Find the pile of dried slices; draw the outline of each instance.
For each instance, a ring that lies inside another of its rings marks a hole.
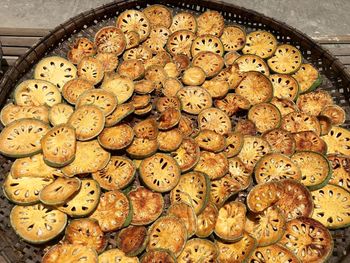
[[[127,9],[118,16],[114,25],[101,28],[92,39],[76,38],[65,58],[54,56],[44,58],[35,66],[33,78],[19,83],[13,94],[13,101],[1,110],[1,121],[4,126],[0,135],[0,151],[3,155],[16,158],[2,187],[6,197],[15,204],[10,215],[11,224],[16,233],[28,243],[41,244],[55,238],[58,244],[47,248],[42,262],[182,262],[324,262],[332,254],[333,242],[329,229],[348,227],[350,221],[350,132],[341,126],[346,118],[344,110],[335,104],[328,92],[316,88],[323,82],[318,70],[304,61],[301,52],[292,45],[278,43],[273,34],[265,31],[246,32],[240,25],[226,25],[220,12],[208,10],[198,16],[185,12],[172,14],[172,10],[160,5],[152,5],[141,11]],[[107,245],[110,232],[117,233],[114,241]],[[244,191],[249,194],[244,198],[237,198],[238,194]]]

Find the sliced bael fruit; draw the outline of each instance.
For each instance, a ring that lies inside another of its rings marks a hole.
[[[185,172],[193,168],[197,163],[199,159],[200,155],[200,150],[198,144],[191,138],[184,138],[181,145],[180,146],[176,151],[171,153],[171,155],[176,161],[180,168],[182,172]]]
[[[37,177],[39,178],[25,177],[15,178],[9,173],[5,178],[2,187],[5,197],[12,202],[21,205],[27,205],[37,203],[39,200],[39,194],[42,189],[49,184],[53,182],[53,179],[49,178],[43,178]]]
[[[179,218],[184,223],[187,230],[188,239],[189,238],[195,234],[197,230],[197,217],[193,208],[192,205],[188,204],[185,202],[176,202],[169,207],[167,211],[167,214]]]
[[[158,192],[167,192],[173,189],[177,184],[180,178],[181,171],[175,159],[168,155],[160,153],[157,153],[152,156],[147,158],[143,160],[139,168],[140,177],[145,184],[151,189]]]
[[[224,81],[228,82],[230,90],[231,89],[235,89],[241,81],[242,81],[246,74],[245,73],[240,71],[238,65],[235,63],[233,63],[233,64],[221,70],[215,78],[217,79],[226,80]]]
[[[47,207],[42,204],[33,204],[35,205],[21,206],[16,205],[12,209],[10,215],[10,219],[11,225],[16,233],[18,235],[26,241],[30,243],[37,244],[41,244],[53,239],[61,233],[64,229],[66,225],[67,221],[67,215],[64,213],[52,208]]]
[[[66,82],[62,89],[62,95],[67,102],[71,104],[75,104],[79,96],[84,92],[88,90],[94,89],[94,87],[93,83],[89,81],[82,78],[76,78],[67,82]]]
[[[277,129],[273,129],[262,134],[262,138],[266,140],[269,144],[271,146],[271,150],[274,152],[284,154],[288,156],[292,155],[295,151],[296,143],[294,138],[291,133],[282,129],[278,128]]]
[[[118,68],[117,72],[122,76],[124,76],[129,78],[132,80],[138,80],[143,78],[145,74],[145,69],[143,64],[142,61],[141,61],[137,59],[129,59],[131,60],[126,60],[122,61]]]
[[[150,113],[151,113],[151,112],[153,108],[152,103],[149,103],[146,107],[138,109],[135,109],[134,114],[138,116],[144,116]]]
[[[244,137],[241,133],[235,132],[228,134],[225,141],[225,146],[224,151],[226,154],[228,158],[234,157],[234,156],[238,154],[243,146],[244,138]]]
[[[347,156],[343,155],[331,154],[333,155],[328,155],[327,157],[330,162],[332,169],[332,174],[331,178],[329,182],[331,184],[337,185],[344,188],[345,190],[350,191],[350,158]]]
[[[249,170],[253,170],[256,164],[260,159],[262,157],[270,152],[271,150],[270,146],[267,141],[259,137],[255,136],[250,136],[248,135],[244,137],[244,141],[243,146],[238,156],[244,164]]]
[[[166,72],[162,66],[160,65],[150,65],[146,70],[145,75],[145,79],[148,80],[152,81],[154,83],[156,90],[161,90],[163,81],[168,78],[168,76]]]
[[[141,186],[129,192],[129,198],[133,208],[133,214],[131,224],[136,225],[147,225],[151,223],[157,219],[163,212],[164,204],[163,196],[159,193],[154,192],[144,187]]]
[[[300,51],[295,47],[291,45],[285,44],[283,44],[278,46],[273,56],[269,59],[268,59],[267,63],[271,70],[277,73],[285,74],[289,74],[294,73],[301,67],[302,61],[302,55]],[[302,92],[304,91],[302,87],[300,87]]]
[[[158,141],[159,146],[159,150],[167,152],[169,152],[177,150],[180,146],[183,140],[183,136],[180,131],[176,128],[166,131],[162,131],[158,133],[157,141]]]
[[[112,93],[102,89],[92,89],[86,91],[78,97],[78,99],[76,103],[76,108],[78,108],[84,105],[92,105],[96,106],[103,111],[104,115],[106,116],[110,114],[114,111],[118,104],[116,96]]]
[[[300,111],[307,113],[307,114],[316,116],[320,114],[323,109],[328,105],[332,105],[333,104],[333,100],[331,96],[327,91],[321,90],[316,90],[318,91],[308,92],[310,93],[300,95],[296,103]]]
[[[227,52],[224,56],[225,65],[227,68],[234,64],[235,60],[242,54],[240,54],[236,51],[231,51]]]
[[[91,82],[95,85],[97,84],[103,79],[104,75],[104,69],[102,64],[100,61],[93,57],[86,57],[82,59],[78,65],[78,73],[77,73],[79,77]]]
[[[220,178],[224,176],[228,171],[228,161],[226,156],[223,152],[217,153],[209,152],[205,151],[201,151],[199,160],[197,164],[194,169],[196,171],[202,172],[207,174],[210,180],[215,180]]]
[[[238,85],[235,90],[236,94],[240,95],[245,98],[249,101],[251,105],[253,105],[264,102],[268,102],[272,99],[273,95],[273,87],[271,81],[264,75],[261,73],[252,71],[246,73],[245,77]]]
[[[274,96],[278,98],[284,98],[292,100],[294,100],[298,97],[299,91],[299,85],[297,81],[291,75],[285,74],[274,74],[269,76],[270,79],[272,83],[274,90]]]
[[[195,34],[191,31],[187,30],[180,30],[172,33],[169,37],[166,46],[168,52],[173,56],[181,54],[183,54],[189,57],[191,57],[191,49],[192,43],[195,38]]]
[[[247,199],[247,205],[250,211],[254,213],[259,213],[274,205],[279,199],[280,188],[281,186],[279,182],[269,182],[267,183],[259,184],[253,187],[248,194]]]
[[[172,57],[173,61],[177,67],[180,72],[182,72],[187,69],[190,65],[190,63],[191,61],[189,57],[183,54],[178,54]]]
[[[151,96],[148,94],[144,94],[146,95],[134,95],[131,100],[130,103],[132,103],[136,110],[137,109],[141,109],[146,107],[150,104],[151,100]]]
[[[89,217],[97,220],[103,232],[108,232],[117,230],[130,224],[133,212],[132,211],[132,207],[131,203],[126,195],[122,192],[118,190],[106,192],[101,195],[99,203],[96,209]]]
[[[255,125],[257,129],[258,132],[262,133],[272,129],[278,128],[280,126],[281,120],[282,119],[281,114],[277,107],[270,103],[260,103],[255,105],[251,108],[250,109],[248,113],[248,119],[252,121]]]
[[[201,67],[197,66],[191,66],[184,70],[181,80],[183,84],[190,86],[197,86],[203,84],[207,76],[205,72]]]
[[[60,177],[62,178],[57,178],[55,181],[48,185],[43,188],[40,192],[39,197],[40,201],[46,205],[54,206],[63,204],[78,192],[81,186],[81,181],[77,178],[68,178]]]
[[[46,105],[50,107],[61,102],[62,98],[59,89],[53,84],[44,80],[30,79],[22,82],[17,86],[14,92],[14,100],[16,105],[23,106],[41,106]]]
[[[320,114],[327,117],[331,120],[331,122],[333,125],[338,126],[344,124],[344,123],[346,119],[346,113],[344,109],[338,105],[332,104],[334,105],[328,105],[323,108]]]
[[[186,244],[182,252],[178,257],[176,261],[180,263],[191,262],[216,262],[219,254],[217,246],[212,242],[208,240],[196,238],[189,240]]]
[[[163,26],[167,28],[171,27],[172,19],[172,15],[171,10],[164,6],[164,5],[155,4],[147,7],[143,10],[143,12],[148,19],[152,27],[157,26]]]
[[[140,259],[140,263],[154,263],[154,261],[158,262],[177,263],[176,258],[172,252],[166,249],[152,249],[147,252],[143,254],[143,255]]]
[[[96,252],[93,248],[82,245],[64,244],[59,244],[52,247],[47,251],[42,260],[43,263],[67,262],[78,262],[95,263],[99,262],[98,260],[98,256]]]
[[[292,112],[297,112],[298,110],[298,109],[295,103],[291,100],[290,99],[273,97],[270,102],[270,103],[274,105],[280,110],[282,117],[283,117]]]
[[[96,56],[97,60],[102,64],[105,74],[110,73],[114,73],[119,63],[119,59],[118,59],[117,55],[116,55],[112,53],[98,53]]]
[[[158,144],[157,140],[152,140],[141,138],[134,138],[130,146],[129,145],[126,149],[127,154],[136,159],[142,159],[150,156],[154,154],[158,149]]]
[[[320,222],[325,226],[330,229],[336,229],[346,227],[350,225],[350,216],[349,212],[350,204],[350,193],[346,190],[338,186],[329,184],[320,189],[311,192],[312,197],[314,206],[314,211],[311,217]]]
[[[98,262],[101,263],[112,263],[117,262],[134,263],[138,263],[139,261],[137,257],[128,257],[122,250],[118,249],[114,248],[116,249],[111,249],[104,252],[98,256]]]
[[[149,80],[143,79],[142,80],[135,82],[134,83],[134,89],[135,93],[143,95],[146,94],[150,94],[155,88],[153,82]]]
[[[132,143],[134,137],[134,133],[132,128],[128,125],[124,123],[111,127],[107,128],[104,128],[98,137],[98,140],[102,147],[103,147],[109,150],[119,150],[124,148],[128,146]]]
[[[78,108],[71,116],[67,124],[71,125],[75,129],[76,135],[77,140],[86,141],[92,139],[100,134],[104,127],[105,121],[105,117],[102,110],[95,106],[91,105],[85,105]]]
[[[134,90],[134,84],[132,80],[127,77],[123,76],[118,76],[103,82],[101,86],[102,89],[112,92],[117,98],[118,104],[121,104],[128,100],[132,95]]]
[[[235,60],[235,62],[238,66],[240,71],[243,72],[248,72],[252,71],[255,72],[259,72],[263,74],[268,77],[270,74],[269,68],[268,67],[264,60],[258,56],[254,55],[242,55]]]
[[[180,120],[181,116],[181,113],[179,109],[173,108],[167,108],[167,109],[163,111],[160,115],[158,119],[158,128],[161,130],[167,130],[172,128],[178,124]]]
[[[196,236],[203,238],[205,238],[211,235],[214,230],[216,223],[216,222],[218,215],[218,210],[216,206],[212,203],[208,202],[206,206],[202,212],[197,216],[197,227]]]
[[[228,115],[219,109],[215,108],[209,108],[207,109],[202,110],[198,116],[198,126],[201,130],[208,129],[214,131],[219,134],[224,135],[229,134],[232,130],[232,124],[230,118],[227,116]]]
[[[74,64],[78,64],[83,57],[88,56],[92,56],[96,54],[96,50],[94,46],[94,43],[87,38],[81,37],[80,38],[76,38],[72,44],[70,45],[70,49],[67,53],[67,56],[68,60]]]
[[[248,169],[242,161],[238,157],[234,157],[229,159],[229,171],[227,176],[229,176],[240,184],[240,189],[243,190],[247,189],[251,184],[252,183],[252,179],[251,175],[252,171]]]
[[[178,125],[179,132],[180,131],[183,135],[183,136],[187,137],[191,137],[198,133],[199,131],[195,126],[194,121],[192,121],[189,117],[182,115],[182,116]]]
[[[133,113],[135,109],[132,103],[126,103],[122,104],[117,106],[117,107],[110,115],[106,116],[105,121],[105,125],[106,127],[110,127],[115,125],[118,124],[118,123],[129,115]]]
[[[246,43],[242,51],[244,55],[245,54],[253,54],[265,59],[271,57],[274,53],[277,47],[277,41],[274,35],[266,31],[258,30],[260,31],[254,31],[250,33],[246,36]]]
[[[233,93],[228,93],[224,98],[217,100],[214,101],[214,106],[226,113],[227,115],[231,117],[232,116],[236,113],[241,110],[247,110],[249,109],[251,105],[249,101],[247,99],[240,95]]]
[[[303,131],[301,132],[293,133],[292,135],[295,141],[295,146],[296,144],[295,150],[298,151],[313,151],[318,152],[324,155],[327,151],[327,145],[323,139],[314,132],[312,131]]]
[[[96,208],[99,202],[100,194],[100,187],[98,183],[94,180],[90,179],[81,180],[81,186],[79,192],[70,200],[61,206],[57,206],[57,209],[63,212],[72,217],[83,217],[88,215],[92,213]]]
[[[172,97],[176,97],[176,93],[181,89],[183,88],[183,86],[181,82],[178,79],[174,78],[168,78],[163,81],[162,94],[167,97],[172,98]],[[205,80],[205,75],[204,78]]]
[[[309,217],[313,212],[313,203],[311,194],[307,188],[302,184],[298,181],[289,179],[285,179],[280,181],[280,187],[278,190],[278,199],[276,203],[275,201],[275,205],[279,208],[287,221],[291,220],[298,217]]]
[[[221,71],[224,66],[224,61],[222,57],[218,54],[208,51],[203,51],[198,53],[194,56],[194,57],[192,62],[193,66],[199,67],[203,70],[206,75],[207,78],[211,78],[215,76]]]
[[[295,263],[299,263],[301,262],[299,258],[293,254],[290,250],[281,245],[277,244],[274,244],[269,246],[256,248],[252,253],[247,262],[252,263],[258,263],[263,262],[267,263],[282,262]],[[304,262],[308,262],[310,261],[306,261]]]
[[[246,38],[246,34],[244,29],[238,26],[228,26],[224,28],[223,33],[220,38],[222,42],[225,51],[236,51],[241,49],[245,46]]]
[[[116,27],[121,29],[124,33],[126,33],[130,31],[134,31],[138,33],[140,37],[141,42],[145,40],[148,36],[150,32],[151,26],[151,25],[148,19],[145,14],[140,11],[134,10],[126,10],[119,15],[116,22]]]
[[[143,120],[136,124],[133,128],[134,132],[136,137],[140,138],[151,139],[156,139],[158,135],[158,129],[156,120],[153,118],[148,118],[150,119]]]
[[[322,82],[322,78],[317,69],[310,64],[302,64],[298,70],[294,73],[293,77],[298,81],[300,89],[300,92],[303,93],[311,91],[317,88]]]
[[[56,56],[50,56],[52,57],[47,57],[40,60],[38,64],[35,66],[34,73],[34,79],[44,80],[54,84],[61,91],[66,82],[70,80],[75,79],[77,75],[77,70],[75,66],[69,61],[62,57]]]
[[[297,164],[293,162],[290,158],[282,154],[278,153],[271,153],[262,157],[257,163],[255,167],[254,173],[255,175],[255,179],[257,183],[262,183],[272,181],[278,181],[284,179],[294,179],[299,181],[302,177],[302,173],[300,169]]]
[[[64,124],[60,125],[54,127],[46,133],[44,137],[41,139],[41,143],[44,159],[47,164],[53,167],[60,167],[65,166],[73,161],[75,157],[76,145],[76,140],[75,131],[73,127]]]
[[[204,82],[202,86],[204,88],[211,94],[212,98],[214,98],[216,99],[225,97],[229,90],[229,86],[227,82],[224,80],[216,79],[212,79]]]
[[[170,96],[172,97],[161,97],[157,100],[156,104],[156,108],[160,113],[165,111],[166,109],[171,108],[175,108],[180,110],[181,108],[181,104],[180,100],[177,97],[173,96],[175,97]]]
[[[125,32],[124,35],[126,39],[126,47],[125,49],[127,50],[138,46],[140,42],[140,37],[138,33],[134,31],[127,31],[129,32]]]
[[[71,244],[76,245],[81,245],[95,249],[100,254],[105,248],[107,244],[107,239],[101,229],[96,220],[87,218],[83,218],[81,219],[76,219],[71,221],[67,227],[65,231],[65,241]]]
[[[241,185],[236,179],[232,177],[229,174],[217,180],[212,180],[211,182],[210,197],[210,201],[216,205],[219,208],[231,197],[236,194],[241,190]]]
[[[71,177],[76,175],[95,172],[105,167],[108,163],[110,159],[110,153],[104,150],[99,144],[97,140],[93,140],[85,142],[77,142],[75,158],[73,162],[66,166],[62,168],[62,172],[67,176]]]
[[[117,28],[113,26],[102,27],[95,35],[95,37],[94,41],[98,52],[101,53],[112,53],[118,56],[118,55],[122,54],[126,47],[126,39],[121,29]]]
[[[149,48],[142,45],[141,46],[133,48],[124,52],[123,54],[123,58],[124,60],[133,59],[139,59],[144,62],[152,58],[152,50]]]
[[[257,131],[255,125],[252,121],[245,119],[239,119],[236,124],[236,126],[234,130],[234,132],[242,134],[243,136],[248,135],[253,136],[257,135]]]
[[[0,153],[6,156],[13,157],[24,157],[33,155],[41,151],[42,147],[40,141],[49,129],[49,125],[39,120],[31,119],[22,119],[13,122],[3,128],[0,134]]]
[[[217,37],[212,34],[205,34],[200,36],[199,36],[193,40],[191,48],[191,53],[192,57],[194,57],[201,52],[211,52],[222,57],[224,53],[224,47],[219,37]]]
[[[331,234],[320,222],[308,217],[300,217],[287,222],[286,226],[286,230],[284,235],[280,241],[280,243],[286,247],[291,251],[303,262],[326,262],[329,257],[332,253],[333,247],[333,242]]]
[[[252,236],[245,232],[244,231],[242,239],[234,243],[223,243],[219,241],[215,242],[218,248],[219,252],[219,256],[218,258],[219,262],[225,263],[240,262],[247,262],[246,260],[248,259],[254,250],[257,246],[257,242],[256,241]]]
[[[331,166],[327,158],[323,155],[319,153],[310,151],[300,151],[292,155],[291,159],[295,163],[300,167],[302,176],[301,179],[301,183],[308,187],[311,190],[315,190],[321,188],[327,184],[331,177],[332,173]]]
[[[204,109],[210,108],[212,105],[212,99],[210,93],[206,90],[200,87],[194,86],[187,86],[177,92],[177,96],[181,102],[182,108],[182,110],[188,113],[197,115],[198,114]]]
[[[282,119],[281,128],[288,131],[293,132],[291,133],[306,131],[313,131],[318,135],[320,134],[321,128],[320,130],[320,125],[316,117],[302,112],[291,112],[283,117]]]
[[[209,179],[207,175],[203,173],[194,171],[195,172],[189,172],[181,176],[179,182],[176,187],[172,190],[171,197],[171,202],[174,203],[174,201],[178,199],[177,196],[181,196],[184,193],[190,195],[193,202],[193,206],[195,211],[197,215],[201,213],[205,208],[209,198],[210,190],[210,183]]]
[[[178,12],[173,18],[172,23],[169,29],[170,29],[171,32],[175,32],[181,30],[188,30],[194,32],[192,33],[196,33],[197,29],[197,23],[196,19],[193,14],[192,14],[188,12]]]
[[[198,17],[197,18],[197,24],[198,26],[197,35],[210,34],[220,37],[222,35],[224,28],[225,25],[223,16],[217,11],[211,10],[207,10]]]
[[[136,256],[140,254],[146,247],[148,240],[147,228],[143,226],[129,226],[129,227],[122,229],[119,233],[116,240],[117,244],[117,247],[121,250],[128,256]]]
[[[8,104],[2,108],[0,115],[1,123],[5,126],[16,120],[25,119],[27,118],[40,120],[46,123],[50,122],[49,121],[49,108],[46,106],[20,106],[10,103]]]
[[[221,239],[230,242],[236,241],[242,237],[246,220],[246,207],[243,203],[236,201],[231,201],[233,202],[226,203],[223,207],[219,209],[219,212],[214,231],[217,236]]]
[[[327,146],[327,153],[329,154],[334,153],[346,155],[350,155],[350,132],[346,129],[341,127],[333,126],[332,128],[327,135],[321,137],[326,142]]]
[[[152,52],[156,54],[157,53],[164,50],[164,47],[171,33],[171,31],[167,28],[163,26],[160,25],[152,27],[149,38],[143,43],[143,45],[149,47],[152,51]]]
[[[226,146],[226,140],[224,136],[210,130],[202,130],[195,138],[195,140],[201,149],[208,151],[217,152],[221,152]]]
[[[58,103],[60,104],[56,104],[50,108],[49,113],[49,117],[48,115],[51,124],[54,126],[65,124],[67,123],[70,117],[73,113],[74,112],[74,108],[71,106],[67,104],[63,103]]]

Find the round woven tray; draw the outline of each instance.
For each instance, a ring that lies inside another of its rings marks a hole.
[[[0,109],[9,100],[11,92],[20,81],[31,78],[33,65],[46,55],[58,55],[65,56],[68,50],[69,44],[77,37],[83,36],[92,39],[97,31],[104,26],[114,24],[118,14],[127,9],[143,9],[147,4],[159,3],[171,7],[174,11],[185,10],[196,13],[211,9],[220,11],[228,23],[235,23],[245,26],[248,31],[262,29],[272,32],[277,38],[279,42],[289,43],[299,48],[306,60],[314,65],[320,71],[324,78],[321,88],[329,91],[336,103],[344,108],[349,116],[350,110],[350,75],[346,72],[345,67],[332,55],[303,33],[283,23],[267,17],[259,13],[236,6],[216,1],[188,0],[145,1],[138,0],[130,1],[117,1],[80,14],[59,26],[28,51],[25,55],[18,59],[16,63],[5,75],[0,84]],[[9,214],[13,205],[7,201],[1,190],[0,193],[0,263],[3,258],[10,263],[24,262],[28,263],[41,262],[44,246],[36,246],[28,244],[18,238],[12,229],[9,222]],[[334,250],[329,262],[350,262],[350,257],[346,256],[350,248],[350,228],[331,231],[334,238]],[[10,169],[13,160],[0,156],[0,184]],[[109,234],[109,248],[115,247],[115,234]],[[350,123],[349,117],[344,126],[349,129]]]

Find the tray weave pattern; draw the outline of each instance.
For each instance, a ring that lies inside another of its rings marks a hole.
[[[86,37],[93,39],[95,34],[101,27],[114,24],[118,14],[127,9],[143,9],[148,4],[162,3],[175,11],[184,10],[195,13],[203,12],[209,9],[217,10],[221,12],[227,22],[244,26],[248,31],[262,29],[273,33],[279,42],[289,43],[300,49],[305,59],[316,67],[323,76],[324,80],[320,88],[329,91],[336,103],[344,108],[348,116],[350,112],[350,76],[343,65],[331,54],[301,32],[283,23],[267,17],[259,13],[229,4],[217,1],[199,0],[156,0],[148,1],[136,0],[126,1],[120,0],[83,13],[60,25],[17,61],[15,65],[6,73],[0,84],[0,109],[8,101],[15,86],[20,82],[31,77],[33,73],[32,67],[42,58],[47,55],[58,55],[65,56],[72,41],[77,37]],[[9,215],[13,205],[7,201],[0,190],[0,255],[8,262],[15,263],[19,262],[32,263],[40,262],[45,247],[28,244],[18,238],[12,229],[9,222]],[[334,238],[334,250],[329,262],[350,262],[350,257],[346,256],[350,250],[350,228],[331,231]],[[9,171],[13,160],[0,156],[0,184],[2,184],[4,177]],[[116,247],[115,234],[108,234],[109,241],[108,248]],[[350,119],[347,118],[344,127],[350,128]],[[53,243],[58,242],[54,239]]]

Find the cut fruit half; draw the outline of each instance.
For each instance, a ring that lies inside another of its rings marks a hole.
[[[205,72],[201,67],[197,66],[189,66],[183,73],[182,79],[183,84],[190,86],[197,86],[203,84],[207,76]]]
[[[124,123],[108,128],[104,128],[98,137],[98,140],[101,146],[109,150],[118,150],[123,149],[127,147],[132,143],[134,136],[134,132],[132,128],[128,125]]]
[[[263,74],[268,77],[270,73],[268,66],[263,59],[258,56],[254,55],[242,55],[235,60],[235,64],[236,62],[241,72],[247,72],[254,71],[259,72]]]
[[[198,126],[201,130],[208,129],[213,131],[219,134],[224,135],[229,134],[232,130],[232,124],[230,118],[227,116],[228,115],[219,109],[215,108],[209,108],[207,109],[202,110],[198,116]]]
[[[322,78],[317,69],[312,66],[311,64],[302,64],[298,70],[294,73],[293,77],[298,81],[301,93],[305,93],[316,89],[322,82]]]
[[[195,17],[191,13],[185,12],[178,12],[173,18],[172,23],[169,29],[170,29],[171,32],[175,32],[181,30],[188,30],[194,33],[196,33],[197,29],[197,22]]]
[[[198,114],[204,109],[210,108],[212,105],[212,99],[210,93],[206,90],[200,87],[194,86],[188,86],[182,89],[181,89],[177,92],[177,96],[181,103],[182,109],[184,111],[191,114]]]
[[[269,59],[268,59],[267,63],[271,70],[277,73],[284,74],[290,74],[296,72],[300,67],[302,63],[302,55],[300,51],[295,47],[287,44],[283,44],[278,46],[273,56]],[[303,87],[300,87],[302,93],[304,91]]]
[[[225,52],[226,51],[237,51],[242,49],[245,45],[246,39],[246,35],[245,30],[238,26],[228,26],[224,28],[223,33],[220,38],[223,44]]]
[[[274,96],[281,99],[288,99],[293,101],[298,97],[299,93],[299,85],[297,81],[291,75],[285,74],[274,74],[269,77],[272,83],[274,90]]]
[[[75,109],[71,106],[67,104],[63,103],[59,103],[51,107],[49,111],[49,118],[50,122],[53,126],[57,126],[62,124],[66,124],[69,120],[70,116],[73,114],[74,110]]]
[[[145,14],[140,11],[134,10],[126,10],[119,15],[116,22],[116,27],[121,29],[123,33],[127,33],[128,32],[133,31],[138,33],[140,37],[140,41],[142,42],[149,36],[151,27],[151,24]]]
[[[117,56],[121,54],[122,54],[126,47],[127,42],[122,30],[113,26],[108,26],[100,29],[95,35],[95,37],[94,41],[98,52],[101,53],[112,53],[116,55]]]
[[[222,57],[224,53],[224,47],[220,39],[220,38],[217,37],[211,34],[206,34],[198,37],[194,39],[191,48],[191,53],[192,57],[194,57],[201,52],[211,52]]]
[[[257,129],[258,132],[262,133],[272,129],[278,128],[280,126],[282,117],[280,112],[277,107],[270,103],[259,103],[250,108],[248,114],[248,119],[252,121],[255,125]]]
[[[45,106],[20,106],[10,103],[8,104],[2,108],[0,115],[1,123],[5,126],[9,124],[14,121],[22,119],[36,119],[44,122],[47,123],[49,122],[49,107]]]
[[[222,35],[224,28],[225,25],[223,16],[217,11],[212,10],[208,10],[204,12],[198,17],[197,18],[197,23],[198,27],[197,34],[198,35],[200,36],[206,34],[211,34],[216,36],[219,37]]]
[[[250,33],[246,36],[246,43],[242,51],[244,55],[245,54],[253,54],[265,59],[271,57],[274,53],[277,47],[277,41],[274,35],[266,31],[262,31],[258,30],[260,31],[254,31]]]
[[[197,238],[195,238],[188,241],[185,246],[184,249],[177,259],[178,263],[193,262],[199,262],[205,259],[205,262],[216,262],[217,259],[219,254],[217,246],[212,242],[211,241]]]
[[[125,60],[134,59],[138,59],[142,61],[144,63],[152,58],[152,50],[149,48],[142,45],[128,50],[123,53],[123,59]]]
[[[168,78],[163,81],[162,94],[167,97],[172,98],[170,97],[175,97],[177,92],[181,89],[183,88],[183,86],[181,82],[178,79],[174,78]],[[205,80],[205,77],[204,78]]]

